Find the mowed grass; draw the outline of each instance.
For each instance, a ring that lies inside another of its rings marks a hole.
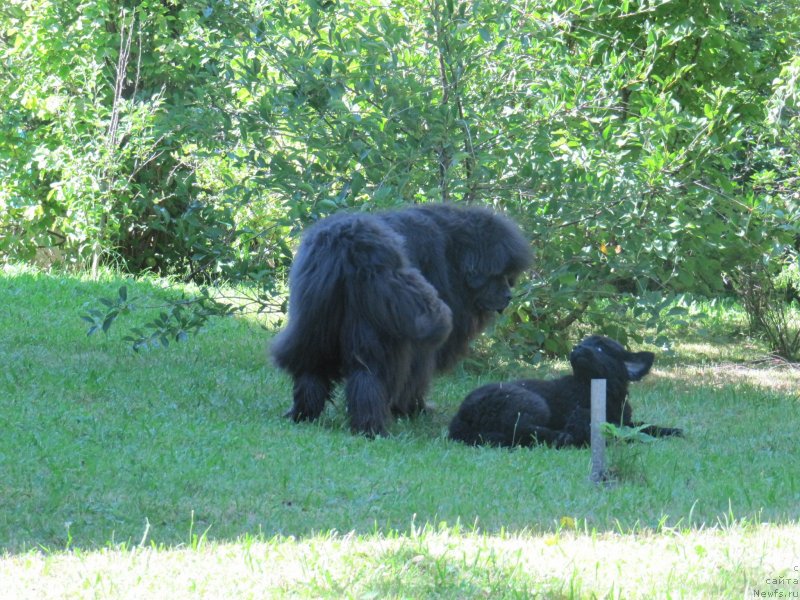
[[[430,396],[437,410],[416,420],[394,423],[391,437],[371,441],[348,433],[342,401],[328,408],[320,423],[295,425],[281,417],[290,404],[291,382],[268,363],[266,349],[271,333],[247,318],[217,320],[187,343],[135,354],[123,340],[127,323],[88,339],[80,313],[99,296],[113,296],[124,282],[143,304],[156,304],[170,292],[158,281],[125,281],[110,276],[103,282],[7,267],[0,284],[0,597],[533,597],[730,597],[775,588],[800,593],[790,578],[800,572],[800,372],[790,367],[746,362],[764,355],[756,345],[688,342],[631,390],[635,416],[645,421],[685,428],[687,437],[627,446],[614,453],[620,477],[615,485],[601,488],[589,482],[589,452],[582,450],[468,448],[445,439],[447,422],[466,393],[484,382],[523,375],[527,369],[495,363],[460,370],[437,380]],[[566,363],[550,363],[529,371],[541,377],[565,371]],[[131,324],[153,315],[133,313]]]

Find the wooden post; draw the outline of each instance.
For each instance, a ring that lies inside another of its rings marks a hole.
[[[598,483],[606,481],[605,448],[605,441],[601,429],[602,424],[606,422],[606,379],[592,379],[591,384],[591,475],[591,481]]]

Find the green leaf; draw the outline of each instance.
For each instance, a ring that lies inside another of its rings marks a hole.
[[[116,318],[119,312],[115,310],[110,312],[109,312],[103,322],[102,327],[103,333],[107,333]]]

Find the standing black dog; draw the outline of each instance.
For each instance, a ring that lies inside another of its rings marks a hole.
[[[607,379],[607,422],[615,425],[640,426],[632,421],[631,408],[627,401],[629,382],[641,380],[651,369],[655,355],[650,352],[629,353],[619,342],[606,337],[593,335],[585,339],[572,350],[570,357],[573,374],[553,380],[524,380],[508,383],[488,384],[471,392],[462,404],[449,426],[449,434],[452,439],[475,445],[480,444],[503,446],[529,446],[539,443],[546,443],[556,447],[588,445],[590,441],[591,379]],[[653,436],[681,436],[681,429],[647,426],[641,431]]]
[[[489,210],[476,207],[457,208],[451,205],[423,205],[376,215],[345,213],[323,219],[305,233],[290,273],[289,322],[270,347],[277,365],[290,373],[294,380],[293,405],[287,415],[296,421],[317,419],[321,414],[336,382],[346,380],[347,409],[352,430],[369,435],[384,435],[389,415],[413,415],[424,409],[424,397],[434,372],[452,366],[467,350],[469,341],[485,328],[493,314],[504,310],[511,298],[510,286],[531,261],[529,244],[515,223]]]

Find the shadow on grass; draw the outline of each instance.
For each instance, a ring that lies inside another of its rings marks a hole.
[[[607,489],[589,483],[589,451],[540,448],[513,451],[465,447],[445,439],[446,424],[467,391],[489,380],[463,371],[437,379],[431,396],[438,409],[416,420],[395,422],[392,437],[371,441],[348,433],[341,400],[328,408],[319,423],[295,425],[281,418],[290,403],[290,382],[270,365],[265,352],[269,336],[256,321],[245,318],[217,319],[189,342],[135,354],[124,340],[126,322],[117,323],[108,335],[88,336],[80,314],[99,296],[113,296],[122,281],[89,282],[78,278],[21,271],[0,276],[0,361],[8,367],[0,379],[0,546],[11,553],[34,547],[96,549],[113,543],[191,545],[199,539],[234,540],[241,536],[309,536],[320,532],[403,533],[420,524],[457,523],[484,531],[553,531],[568,522],[591,531],[629,531],[677,526],[713,526],[729,518],[783,521],[800,517],[800,478],[787,467],[800,461],[796,396],[776,394],[767,403],[733,383],[705,387],[699,379],[677,390],[674,378],[657,376],[632,391],[639,416],[686,428],[688,439],[663,441],[640,448],[637,464],[649,474]],[[148,280],[128,283],[132,295],[155,301],[175,292]],[[130,319],[152,317],[137,311]]]

